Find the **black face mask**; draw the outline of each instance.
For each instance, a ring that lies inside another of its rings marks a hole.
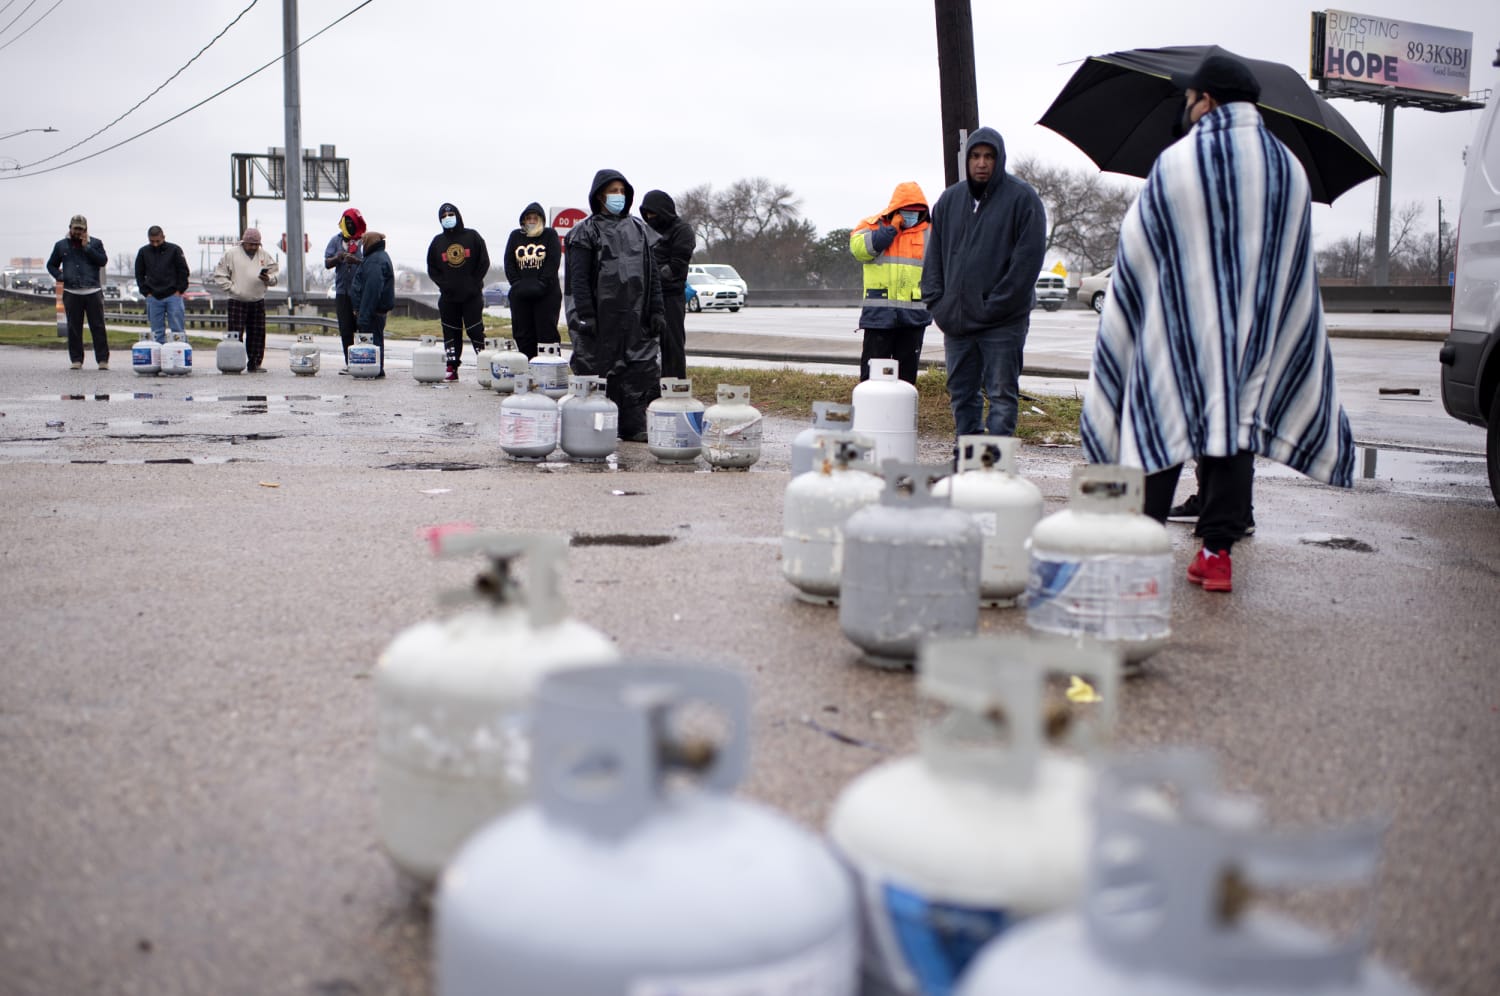
[[[1192,129],[1193,125],[1190,115],[1191,105],[1185,105],[1179,116],[1174,122],[1172,126],[1171,133],[1174,140],[1182,138]]]

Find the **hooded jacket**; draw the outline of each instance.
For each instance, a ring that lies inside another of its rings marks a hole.
[[[395,305],[393,267],[386,249],[386,242],[382,233],[368,231],[362,243],[364,250],[363,260],[351,282],[350,296],[357,313],[357,329],[367,331],[371,329],[374,315],[388,313]]]
[[[81,243],[74,243],[69,237],[57,241],[46,265],[48,273],[63,284],[65,291],[92,293],[101,291],[100,268],[107,266],[109,259],[101,240],[85,235]]]
[[[147,244],[138,251],[135,263],[135,275],[138,288],[143,296],[164,300],[187,290],[190,280],[190,270],[183,251],[178,245],[164,241],[159,247]]]
[[[453,229],[439,231],[430,244],[427,255],[427,272],[442,296],[458,300],[481,294],[490,268],[490,260],[485,242],[477,231],[466,228],[461,214],[452,203],[443,203],[438,210],[439,217],[449,209],[455,213],[457,222]]]
[[[1027,321],[1034,302],[1034,287],[1045,253],[1045,210],[1037,193],[1025,182],[1005,172],[1006,160],[1004,142],[994,128],[980,127],[970,135],[964,149],[965,177],[945,190],[932,210],[932,227],[928,234],[921,283],[922,299],[943,334],[963,337]],[[996,149],[996,166],[980,197],[973,197],[966,168],[969,150],[981,143]]]
[[[633,189],[618,170],[602,169],[596,174],[587,200],[593,213],[572,229],[567,241],[567,320],[573,343],[572,369],[579,375],[607,376],[624,370],[626,364],[653,361],[659,357],[659,345],[653,330],[654,319],[664,321],[661,281],[652,250],[659,237],[649,226],[629,213],[634,197]],[[615,180],[625,181],[626,204],[620,216],[607,213],[604,207],[602,189]]]
[[[511,285],[509,296],[513,300],[528,301],[541,300],[555,294],[560,295],[559,272],[562,260],[561,241],[555,229],[545,225],[546,213],[538,202],[531,202],[520,214],[518,222],[531,212],[544,218],[544,227],[537,237],[527,236],[522,228],[514,229],[508,239],[503,260],[506,277]]]
[[[697,237],[690,226],[678,217],[674,200],[663,190],[651,190],[644,195],[641,205],[641,212],[650,211],[657,216],[655,220],[647,223],[661,238],[655,249],[662,286],[661,291],[664,299],[683,299],[690,260],[696,248]]]
[[[920,285],[927,234],[931,226],[927,216],[928,203],[918,183],[906,181],[896,187],[887,206],[880,214],[863,219],[850,233],[850,253],[863,264],[864,301],[859,326],[865,329],[907,329],[927,326],[932,319],[924,304]],[[901,223],[901,209],[919,205],[923,213],[917,224],[908,227]]]

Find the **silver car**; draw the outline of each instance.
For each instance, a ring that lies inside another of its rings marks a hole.
[[[1079,300],[1087,303],[1096,312],[1102,312],[1113,270],[1113,265],[1100,272],[1082,279],[1079,290]]]

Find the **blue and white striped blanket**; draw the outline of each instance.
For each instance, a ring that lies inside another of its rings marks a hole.
[[[1331,485],[1352,487],[1354,448],[1347,417],[1338,402],[1317,281],[1311,236],[1309,188],[1302,166],[1266,128],[1253,104],[1235,101],[1206,114],[1187,137],[1162,153],[1123,223],[1113,276],[1101,319],[1080,427],[1088,460],[1163,470],[1198,455],[1225,456],[1248,449]]]

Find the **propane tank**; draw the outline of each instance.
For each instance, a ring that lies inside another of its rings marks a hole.
[[[1162,647],[1170,635],[1173,568],[1171,539],[1165,527],[1143,515],[1143,474],[1139,468],[1095,464],[1074,467],[1069,507],[1040,521],[1032,531],[1029,576],[1026,593],[1027,622],[1031,629],[1065,635],[1082,635],[1120,646],[1131,669]]]
[[[918,692],[949,707],[946,719],[922,732],[919,754],[879,765],[853,781],[838,798],[829,821],[829,838],[854,873],[862,902],[864,996],[949,994],[977,951],[1018,921],[1071,907],[1082,895],[1092,820],[1093,777],[1086,753],[1113,731],[1120,659],[1117,651],[1050,638],[984,636],[926,641],[921,647]],[[1049,700],[1049,681],[1061,678],[1088,689],[1088,695]]]
[[[1078,911],[1041,917],[1004,934],[976,958],[958,990],[959,996],[1050,996],[1079,993],[1113,996],[1418,996],[1420,990],[1366,955],[1373,935],[1373,891],[1381,829],[1372,823],[1312,831],[1270,833],[1260,826],[1254,801],[1211,792],[1211,766],[1202,754],[1166,752],[1112,764],[1099,776],[1087,893]],[[1363,922],[1354,936],[1332,940],[1280,914],[1253,908],[1258,886],[1285,892],[1324,884],[1364,887]]]
[[[647,409],[648,429],[648,451],[661,463],[692,463],[701,452],[705,406],[692,395],[691,379],[661,378],[660,383],[661,395],[649,404]]]
[[[224,374],[240,374],[246,370],[248,363],[247,351],[242,340],[242,333],[237,331],[227,331],[223,339],[218,344],[216,350],[216,364],[219,371]]]
[[[169,376],[184,376],[192,374],[192,349],[185,333],[171,332],[167,342],[160,347],[160,373]]]
[[[383,372],[382,349],[375,345],[373,333],[356,333],[356,340],[348,352],[348,366],[351,376],[358,378],[374,378]]]
[[[559,404],[561,426],[560,445],[572,460],[582,462],[602,462],[616,451],[618,440],[618,406],[604,395],[605,378],[573,376],[569,380],[569,395],[565,398],[566,404]]]
[[[513,379],[513,392],[501,402],[500,421],[500,441],[502,449],[512,460],[533,462],[543,460],[557,447],[559,440],[559,415],[556,401],[533,390],[530,374],[517,374]]]
[[[446,350],[434,335],[422,335],[418,345],[413,349],[411,367],[413,378],[420,383],[439,383],[444,381],[447,371]]]
[[[484,828],[465,846],[443,875],[434,913],[437,996],[793,996],[854,996],[857,970],[857,914],[849,879],[820,840],[768,808],[730,795],[746,765],[749,714],[744,682],[733,674],[698,667],[628,662],[619,667],[583,669],[549,676],[536,694],[532,764],[533,802]],[[724,743],[687,740],[679,727],[694,708],[724,716],[730,732]]]
[[[542,677],[561,669],[609,662],[618,657],[612,641],[594,629],[566,616],[558,590],[558,569],[565,552],[564,539],[452,532],[439,540],[439,556],[484,555],[491,566],[475,580],[473,599],[479,603],[446,620],[423,622],[398,634],[381,657],[374,676],[378,712],[377,743],[378,827],[383,844],[398,867],[422,880],[432,880],[474,830],[527,798],[531,698]],[[528,576],[524,588],[512,577],[513,562],[524,555]]]
[[[875,441],[875,462],[879,465],[892,458],[908,463],[916,461],[918,391],[915,386],[899,378],[899,366],[896,360],[876,358],[869,361],[870,377],[853,389],[853,431],[867,435]]]
[[[796,597],[814,604],[837,606],[843,553],[843,529],[848,517],[860,509],[878,502],[885,485],[868,460],[874,444],[866,437],[851,433],[824,432],[818,441],[821,458],[813,471],[794,477],[785,491],[782,539],[782,573],[797,590]]]
[[[297,376],[313,376],[319,372],[321,359],[320,350],[312,335],[308,333],[300,333],[290,349],[290,369]]]
[[[1042,516],[1043,500],[1040,489],[1017,473],[1017,459],[1021,441],[1013,437],[977,435],[958,437],[959,473],[935,484],[934,495],[951,498],[952,507],[968,512],[979,526],[983,536],[984,558],[981,577],[981,604],[985,607],[1011,606],[1026,589],[1029,573],[1028,537]]]
[[[491,363],[498,344],[498,339],[490,337],[484,337],[484,348],[476,355],[476,382],[479,387],[485,389],[491,389]]]
[[[749,403],[749,386],[719,384],[717,388],[716,403],[704,411],[702,436],[704,457],[713,469],[746,469],[759,460],[763,427],[761,413]]]
[[[150,331],[143,331],[137,343],[133,344],[131,353],[132,367],[135,373],[143,375],[155,375],[161,370],[161,344],[157,343]]]
[[[508,394],[513,391],[515,377],[519,374],[530,374],[529,359],[517,347],[513,339],[501,338],[490,362],[491,385],[497,393]]]
[[[529,371],[533,379],[533,389],[554,400],[562,398],[568,391],[569,365],[562,355],[561,343],[538,343],[537,348],[537,355],[529,360]]]
[[[853,406],[827,402],[813,402],[812,406],[814,417],[813,425],[802,430],[794,439],[791,447],[790,472],[793,478],[814,469],[819,458],[818,440],[831,433],[851,431]]]

